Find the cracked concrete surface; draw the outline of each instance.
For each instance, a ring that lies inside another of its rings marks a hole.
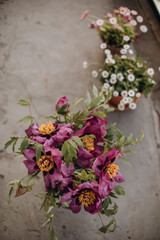
[[[100,17],[120,4],[136,9],[145,17],[146,24],[149,19],[145,12],[145,4],[139,4],[142,0],[129,1],[103,0],[96,1],[50,0],[5,0],[0,2],[0,104],[0,111],[1,121],[0,130],[1,134],[0,143],[0,190],[1,194],[0,203],[0,240],[42,240],[49,239],[46,229],[40,227],[45,220],[43,212],[39,211],[40,201],[33,194],[43,191],[43,180],[38,179],[34,191],[12,201],[9,207],[7,203],[8,188],[7,184],[10,180],[20,178],[28,172],[22,162],[23,158],[16,158],[9,150],[3,151],[3,145],[11,135],[23,135],[24,125],[15,122],[26,115],[28,110],[16,105],[17,100],[29,95],[33,98],[33,111],[40,124],[45,120],[44,116],[53,113],[56,99],[67,94],[71,102],[76,97],[81,97],[85,95],[87,89],[91,89],[92,83],[101,84],[97,81],[92,79],[88,72],[81,69],[81,65],[84,60],[91,62],[95,61],[101,63],[103,62],[103,54],[99,47],[100,41],[95,31],[88,30],[87,21],[80,23],[79,18],[84,10],[90,9],[91,13]],[[159,174],[160,168],[157,141],[159,123],[153,112],[153,105],[159,110],[158,93],[153,96],[153,103],[150,98],[140,100],[136,111],[116,112],[109,115],[109,122],[117,121],[117,125],[127,136],[132,131],[137,138],[142,128],[146,135],[141,144],[135,147],[137,154],[129,156],[133,167],[126,166],[124,163],[120,163],[120,168],[127,181],[123,184],[126,189],[126,196],[118,199],[119,210],[117,216],[117,228],[115,232],[108,235],[101,234],[96,229],[101,226],[97,215],[92,216],[82,211],[78,216],[62,209],[55,210],[54,226],[57,236],[62,240],[79,240],[86,239],[103,240],[108,239],[158,240],[160,239],[160,189]],[[151,29],[134,47],[148,60],[150,65],[157,68],[159,64],[158,43]],[[150,48],[143,47],[144,41]],[[157,74],[155,80],[159,79]]]

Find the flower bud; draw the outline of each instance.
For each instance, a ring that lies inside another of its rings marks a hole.
[[[58,101],[56,105],[56,110],[58,114],[62,114],[63,115],[67,113],[69,109],[69,102],[66,96],[62,97],[58,100]]]

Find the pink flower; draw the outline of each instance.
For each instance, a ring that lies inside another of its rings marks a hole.
[[[88,27],[92,29],[95,28],[95,23],[94,22],[90,22],[89,24],[88,22]]]
[[[107,17],[110,18],[114,16],[110,13],[107,13]]]
[[[64,97],[60,98],[57,103],[56,105],[56,109],[57,113],[62,114],[66,114],[68,112],[69,106],[69,101],[65,95]]]
[[[81,15],[80,20],[84,20],[87,16],[89,12],[89,10],[87,10]]]
[[[132,16],[130,15],[125,15],[127,16],[123,16],[123,18],[122,18],[124,22],[127,22],[131,20],[132,18]]]

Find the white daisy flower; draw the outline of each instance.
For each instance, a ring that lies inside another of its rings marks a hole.
[[[107,44],[105,43],[101,43],[100,46],[101,49],[105,49],[107,46]]]
[[[110,23],[112,24],[116,24],[117,22],[117,18],[115,17],[111,17],[109,20]]]
[[[126,105],[125,104],[123,100],[122,98],[120,101],[121,106],[122,105]]]
[[[154,69],[153,68],[149,68],[148,67],[147,72],[150,76],[154,75]]]
[[[134,104],[133,102],[129,104],[129,108],[133,110],[135,110],[137,106],[135,102]]]
[[[122,48],[120,51],[121,54],[126,54],[127,52],[127,50]]]
[[[111,59],[110,58],[106,58],[105,61],[106,65],[107,64],[111,63]]]
[[[133,100],[133,98],[129,97],[128,98],[128,103],[131,103]]]
[[[137,25],[137,21],[135,20],[131,20],[130,23],[132,26],[136,26]]]
[[[114,84],[118,81],[116,79],[112,79],[111,77],[110,82],[112,84]]]
[[[149,30],[148,29],[147,26],[143,25],[141,25],[140,28],[141,31],[145,33]]]
[[[106,55],[110,55],[111,53],[112,52],[108,49],[107,49],[104,51]]]
[[[152,83],[155,84],[156,83],[155,80],[152,80]]]
[[[107,78],[109,75],[109,74],[105,69],[101,74],[103,78]]]
[[[128,94],[126,90],[123,90],[121,93],[122,98],[123,97],[127,97]]]
[[[139,92],[136,93],[136,98],[137,98],[141,97],[141,93]]]
[[[131,49],[130,48],[128,52],[130,52],[128,53],[132,55],[133,54],[133,50]]]
[[[117,77],[119,81],[123,81],[124,77],[122,73],[118,73],[117,76]]]
[[[129,74],[128,76],[128,80],[131,82],[134,81],[135,77],[133,74]]]
[[[123,40],[127,42],[130,40],[130,37],[126,35],[126,36],[123,37]]]
[[[95,70],[93,70],[92,73],[92,77],[96,78],[98,76],[98,72]]]
[[[135,91],[131,89],[131,90],[128,91],[128,95],[131,97],[134,97],[135,95]]]
[[[131,10],[131,14],[135,16],[136,15],[138,14],[137,11],[133,10]]]
[[[121,14],[124,15],[126,14],[127,10],[125,7],[120,7],[120,9],[119,9]]]
[[[108,59],[112,59],[113,56],[110,54],[108,55],[107,56]]]
[[[104,104],[103,106],[106,110],[107,108],[108,110],[109,106],[108,104]]]
[[[110,62],[113,64],[115,64],[116,61],[114,59],[110,59]]]
[[[118,91],[114,91],[113,94],[114,97],[120,96],[119,95]]]
[[[124,44],[123,47],[123,48],[127,50],[131,47],[127,44]]]
[[[106,83],[102,86],[107,89],[110,87],[109,83]]]
[[[137,16],[136,18],[139,23],[142,23],[143,21],[143,17],[141,16]]]
[[[125,97],[122,99],[125,105],[126,104],[128,103],[128,97]]]
[[[125,106],[121,104],[118,104],[118,109],[122,111],[125,109]]]
[[[96,22],[97,27],[98,26],[102,26],[104,24],[104,20],[102,19],[98,19]]]
[[[111,74],[111,79],[116,79],[116,74]]]
[[[128,57],[125,55],[121,55],[121,59],[126,59]]]
[[[89,62],[85,61],[82,63],[82,66],[85,70],[88,66],[88,63]]]

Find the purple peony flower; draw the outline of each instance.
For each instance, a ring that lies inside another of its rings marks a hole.
[[[124,179],[121,173],[117,170],[119,170],[118,164],[117,166],[114,162],[121,156],[123,156],[126,154],[120,154],[120,150],[112,149],[103,155],[97,158],[96,159],[93,164],[93,168],[96,174],[99,178],[99,193],[101,197],[105,198],[110,192],[110,191],[114,189],[115,185],[114,186],[114,181],[118,182],[120,183],[124,181]]]
[[[60,203],[69,201],[71,200],[69,207],[72,211],[74,213],[79,213],[82,205],[84,206],[84,210],[92,214],[94,214],[100,211],[101,207],[102,201],[98,192],[98,185],[96,182],[92,182],[90,183],[86,182],[79,185],[78,185],[76,190],[71,190],[67,193],[63,195],[60,201]]]
[[[66,114],[68,112],[69,108],[69,101],[66,96],[62,97],[58,100],[58,101],[56,105],[56,109],[57,113],[62,114]]]

